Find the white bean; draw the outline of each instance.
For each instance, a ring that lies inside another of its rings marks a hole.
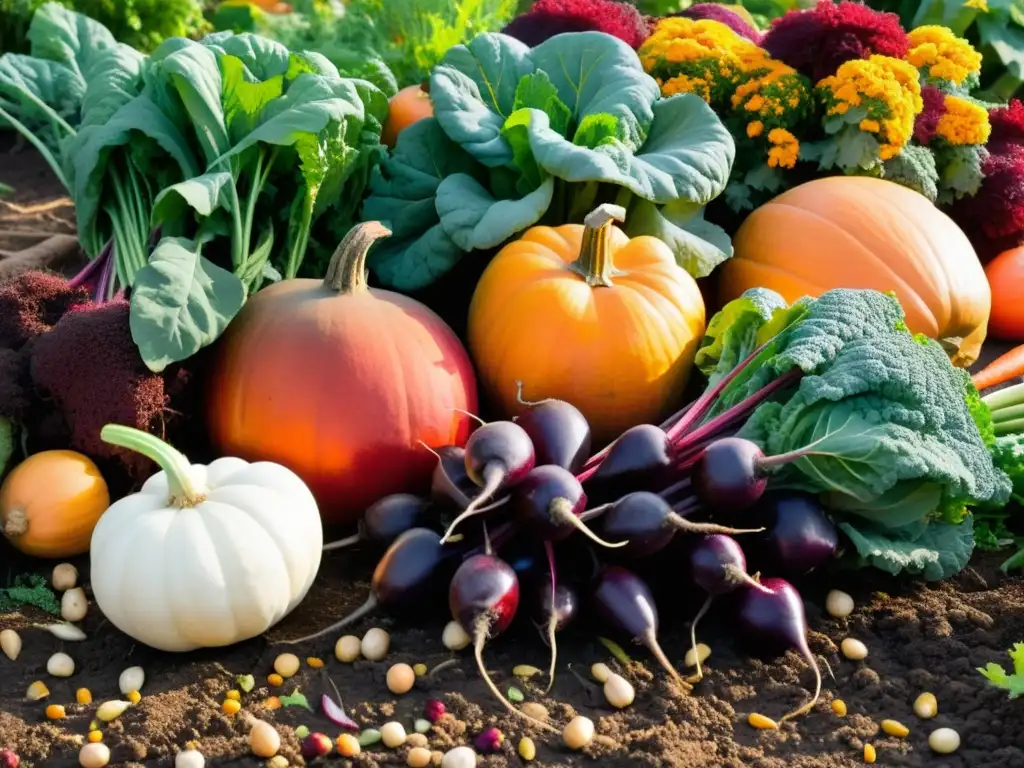
[[[361,641],[361,652],[363,657],[370,661],[381,661],[387,656],[390,643],[390,636],[385,630],[378,628],[372,628],[366,632]]]
[[[843,618],[847,617],[853,612],[855,605],[853,598],[848,593],[838,590],[832,590],[827,594],[825,603],[826,611],[832,616],[838,618]]]
[[[951,728],[939,728],[932,732],[929,736],[928,742],[931,749],[938,754],[950,754],[954,752],[959,748],[961,739],[957,731]]]
[[[75,667],[75,663],[69,655],[59,652],[52,655],[47,662],[47,673],[55,677],[69,677],[74,673]]]
[[[857,661],[865,659],[868,654],[868,649],[864,643],[854,638],[845,638],[841,644],[841,650],[844,656],[851,660]]]

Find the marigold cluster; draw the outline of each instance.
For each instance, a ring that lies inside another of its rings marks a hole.
[[[944,111],[936,126],[936,134],[953,146],[971,145],[981,145],[987,143],[991,130],[988,112],[982,107],[963,98],[947,94],[944,99]]]
[[[771,146],[768,155],[768,166],[774,168],[779,167],[790,168],[794,167],[799,156],[799,142],[793,134],[783,128],[775,128],[768,133],[768,140]]]
[[[983,57],[969,42],[956,36],[948,27],[929,25],[913,29],[908,35],[910,48],[905,57],[908,62],[919,68],[927,79],[934,81],[947,81],[956,85],[962,85],[970,76],[980,72]]]
[[[851,60],[840,66],[835,75],[825,78],[818,83],[817,89],[825,103],[827,116],[841,116],[858,107],[861,118],[857,126],[862,130],[875,133],[881,145],[880,156],[883,161],[894,157],[910,139],[914,130],[915,119],[923,107],[918,71],[907,62],[887,56],[874,55],[865,60]]]
[[[789,66],[767,58],[752,77],[739,85],[731,98],[732,114],[746,124],[746,133],[749,138],[755,138],[767,133],[769,141],[769,164],[773,167],[794,167],[799,149],[799,144],[793,132],[810,114],[814,106],[810,82]],[[780,138],[784,133],[789,138],[783,142]],[[778,139],[772,142],[773,134]]]

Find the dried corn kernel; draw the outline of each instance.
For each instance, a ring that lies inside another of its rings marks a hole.
[[[870,764],[874,764],[876,761],[876,751],[874,746],[870,744],[865,744],[864,749],[864,762]]]
[[[76,692],[76,702],[81,705],[87,705],[92,703],[92,695],[88,688],[79,688]]]
[[[133,704],[138,704],[141,699],[141,695],[138,690],[133,690],[128,693],[126,697],[129,702]]]
[[[280,709],[282,705],[278,697],[272,695],[263,701],[263,706],[268,709],[273,710]]]
[[[909,733],[909,729],[904,725],[897,721],[889,719],[882,721],[881,726],[882,730],[888,735],[900,738],[906,737]]]
[[[90,730],[88,736],[88,741],[91,743],[97,743],[103,740],[103,733],[99,730]]]
[[[109,722],[120,716],[130,705],[128,701],[112,700],[101,704],[97,710],[96,715],[97,719],[103,722]]]
[[[308,666],[315,669],[319,669],[324,667],[324,663],[322,659],[315,657],[307,657],[306,662]]]
[[[536,748],[533,740],[528,737],[524,737],[519,741],[518,748],[518,754],[523,760],[528,762],[534,760],[536,756]]]
[[[240,701],[241,697],[240,692],[236,690],[230,690],[226,692],[225,697],[231,700]]]
[[[847,713],[847,707],[844,701],[840,699],[835,699],[832,703],[831,707],[834,713],[840,717],[844,717]]]
[[[232,715],[236,714],[241,710],[241,705],[239,701],[232,699],[225,699],[222,704],[222,710],[225,714]]]
[[[272,686],[279,686],[283,685],[283,677],[279,674],[273,673],[268,675],[267,682]]]
[[[757,713],[753,713],[748,716],[748,723],[753,727],[760,729],[777,729],[778,725],[775,721],[767,717]]]
[[[45,712],[47,718],[51,720],[57,720],[66,718],[65,708],[62,705],[52,704],[47,706]]]
[[[913,708],[915,713],[919,718],[928,719],[935,717],[937,713],[937,700],[933,693],[925,692],[918,696],[914,703]]]
[[[30,700],[37,701],[49,696],[49,690],[45,684],[41,681],[36,681],[31,683],[26,692],[26,698]]]

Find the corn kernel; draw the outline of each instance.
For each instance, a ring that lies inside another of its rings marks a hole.
[[[876,751],[874,746],[870,744],[865,744],[864,749],[864,762],[870,764],[874,764],[876,761]]]
[[[319,669],[324,667],[324,663],[322,659],[315,657],[307,657],[306,661],[308,666],[314,669]]]
[[[832,703],[831,707],[834,713],[839,716],[844,717],[847,713],[847,707],[844,701],[840,699],[835,699]]]
[[[100,729],[100,723],[96,720],[92,720],[89,724],[88,728],[90,732]]]
[[[361,749],[358,739],[351,734],[346,733],[339,736],[336,741],[336,747],[340,755],[344,757],[350,757],[359,756]]]
[[[53,720],[65,719],[66,714],[65,709],[62,705],[52,704],[47,706],[45,712],[47,718]]]
[[[913,708],[916,715],[920,718],[925,719],[929,719],[936,716],[937,712],[937,700],[933,693],[925,692],[918,696],[914,703]]]
[[[88,736],[88,741],[91,743],[97,743],[103,740],[103,733],[99,730],[90,730]]]
[[[279,686],[283,685],[283,677],[277,673],[273,673],[268,676],[267,680],[270,686]]]
[[[235,690],[230,690],[225,693],[226,698],[231,700],[240,701],[241,697],[239,691]]]
[[[534,760],[536,756],[536,748],[533,740],[528,737],[524,737],[519,741],[518,748],[518,754],[523,760],[528,762]]]
[[[882,721],[881,726],[882,730],[888,735],[900,738],[906,737],[909,733],[909,729],[904,725],[897,721],[889,719]]]
[[[763,715],[757,713],[753,713],[748,716],[748,723],[753,727],[760,729],[777,729],[778,725],[775,721]]]
[[[263,701],[263,706],[268,709],[273,710],[280,709],[282,705],[278,697],[272,695]]]
[[[241,705],[239,701],[232,699],[225,699],[222,704],[222,710],[225,714],[232,715],[236,714],[241,710]]]
[[[422,663],[418,663],[413,666],[414,673],[417,677],[421,677],[427,674],[428,669],[426,664]]]
[[[141,699],[141,694],[136,690],[132,690],[126,696],[127,700],[133,704],[138,704]]]
[[[88,688],[79,688],[76,692],[76,702],[81,705],[87,705],[92,703],[92,695]]]
[[[41,681],[36,681],[31,683],[26,692],[26,698],[30,700],[37,701],[49,696],[49,690],[45,684]]]

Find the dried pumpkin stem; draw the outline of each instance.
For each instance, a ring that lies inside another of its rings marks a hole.
[[[610,245],[613,221],[625,221],[625,208],[611,204],[602,204],[584,218],[585,225],[580,253],[577,259],[569,265],[569,269],[584,278],[589,285],[609,287],[613,285],[611,278],[621,273],[614,269]]]
[[[333,291],[348,294],[362,292],[368,290],[366,275],[366,259],[369,250],[377,240],[392,235],[391,231],[378,222],[370,221],[358,224],[349,230],[336,249],[330,261],[323,283],[324,287]]]
[[[105,443],[129,449],[147,457],[160,466],[167,476],[170,493],[169,504],[178,508],[192,507],[202,502],[206,496],[204,490],[197,487],[193,481],[190,462],[183,454],[154,435],[134,428],[121,425],[109,424],[102,428],[100,436]]]
[[[20,508],[15,508],[10,510],[5,521],[4,520],[2,531],[5,536],[12,538],[23,536],[28,530],[28,520],[24,510]]]

